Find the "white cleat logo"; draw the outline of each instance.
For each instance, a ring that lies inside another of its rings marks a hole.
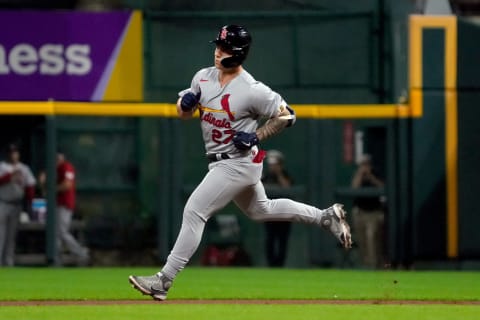
[[[323,224],[323,226],[327,227],[331,225],[331,219],[324,219]]]

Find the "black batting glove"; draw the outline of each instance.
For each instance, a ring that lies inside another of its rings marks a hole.
[[[259,143],[259,140],[255,132],[249,133],[241,131],[237,131],[239,132],[236,132],[232,140],[236,148],[240,150],[248,150]]]
[[[196,96],[193,92],[189,92],[182,96],[180,105],[183,112],[189,112],[191,111],[196,107],[199,102],[200,97],[201,93],[196,94]]]

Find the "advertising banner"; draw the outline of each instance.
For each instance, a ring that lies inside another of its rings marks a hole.
[[[47,100],[51,99],[69,101],[139,101],[143,100],[142,21],[141,11],[86,12],[62,11],[55,12],[37,11],[1,11],[0,16],[0,100]]]

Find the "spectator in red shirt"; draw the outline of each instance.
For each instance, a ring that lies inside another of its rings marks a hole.
[[[75,186],[75,170],[73,166],[66,158],[63,152],[58,152],[57,155],[57,232],[59,251],[61,250],[63,244],[68,249],[71,254],[75,255],[79,264],[82,265],[88,264],[89,260],[89,250],[78,243],[78,242],[70,232],[70,228],[75,206],[75,195],[76,191]]]

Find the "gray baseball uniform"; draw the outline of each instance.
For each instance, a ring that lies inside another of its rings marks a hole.
[[[217,161],[209,163],[209,171],[188,199],[184,209],[182,226],[176,242],[161,273],[173,280],[177,273],[182,270],[196,250],[201,240],[205,224],[211,216],[232,201],[249,217],[256,221],[294,221],[318,225],[324,211],[315,207],[287,199],[268,199],[261,179],[263,166],[256,147],[246,151],[239,151],[232,142],[235,131],[255,132],[261,118],[270,118],[278,115],[281,106],[287,105],[280,95],[256,80],[245,70],[223,87],[220,86],[218,69],[212,67],[200,70],[194,77],[190,88],[179,92],[180,97],[188,92],[201,93],[199,104],[201,126],[207,154],[227,154],[229,159],[224,159],[220,156],[216,157]]]
[[[16,240],[17,227],[20,213],[22,209],[22,204],[25,194],[25,188],[28,186],[33,187],[36,181],[29,167],[22,163],[13,164],[8,162],[0,162],[0,176],[6,180],[0,186],[0,265],[13,266]]]

